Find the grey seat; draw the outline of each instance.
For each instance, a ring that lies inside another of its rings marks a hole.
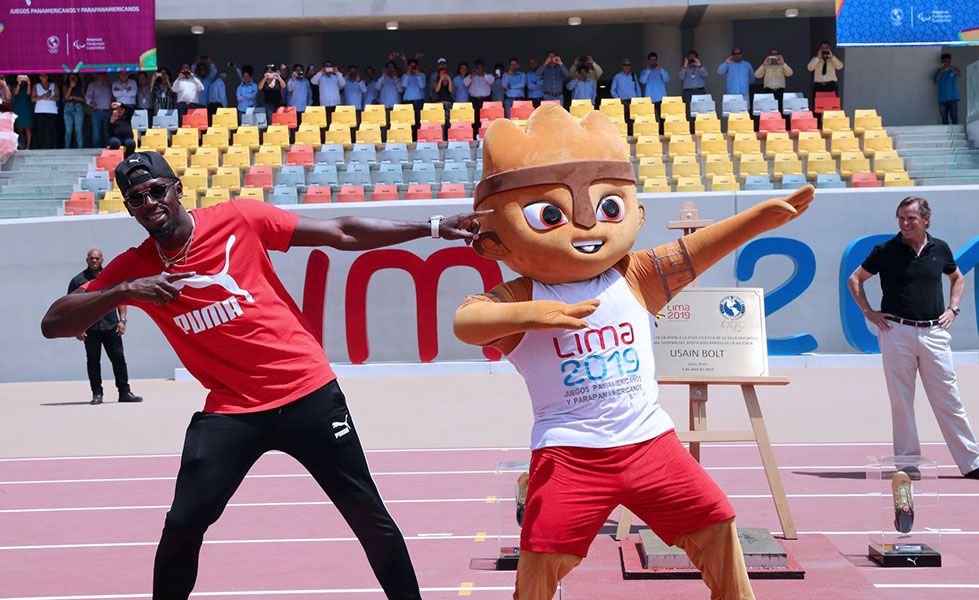
[[[367,163],[351,162],[346,165],[346,169],[341,174],[340,180],[342,185],[358,185],[367,186],[371,185],[370,169]]]
[[[767,93],[762,94],[755,94],[753,98],[752,109],[753,116],[757,116],[766,112],[778,112],[778,104],[773,94]]]
[[[402,185],[404,182],[404,176],[402,167],[400,162],[381,162],[376,173],[375,184],[389,184]]]
[[[463,141],[449,141],[445,149],[444,158],[445,161],[472,161],[472,150],[469,142]]]
[[[819,188],[845,188],[846,186],[845,182],[841,179],[839,173],[829,173],[825,174],[817,174],[816,187]]]
[[[130,122],[133,130],[143,133],[149,128],[149,122],[148,111],[145,109],[138,109],[134,111]]]
[[[376,162],[377,156],[376,150],[373,144],[358,143],[352,146],[348,159],[348,162],[355,162],[367,164],[369,163]]]
[[[730,113],[739,112],[748,112],[748,107],[747,100],[744,96],[737,94],[724,94],[722,101],[722,116],[727,117]]]
[[[159,109],[152,120],[153,128],[166,129],[172,133],[176,131],[179,127],[178,113],[176,109]]]
[[[279,205],[298,204],[298,192],[297,187],[285,185],[276,185],[273,189],[271,197],[269,201],[273,204]]]
[[[417,183],[434,185],[438,183],[438,178],[436,172],[434,162],[420,162],[416,160],[412,164],[412,168],[409,177],[409,183]]]
[[[707,94],[700,94],[691,96],[690,109],[691,115],[706,113],[716,114],[716,103],[711,95]]]
[[[318,164],[330,164],[332,165],[345,163],[343,145],[337,144],[324,144],[315,155],[315,162]]]
[[[438,144],[434,142],[420,142],[416,143],[413,155],[413,162],[417,163],[420,162],[434,163],[439,161],[439,151]]]
[[[774,190],[773,186],[768,176],[762,175],[749,175],[746,179],[745,190]]]
[[[783,114],[788,115],[794,112],[807,111],[809,110],[809,103],[807,98],[803,97],[783,97]]]
[[[468,166],[464,162],[454,161],[446,161],[442,171],[442,176],[441,181],[451,183],[470,183],[470,179]]]
[[[87,172],[85,177],[81,179],[79,185],[82,191],[89,191],[94,192],[97,196],[101,193],[109,191],[111,188],[108,171],[92,170]]]
[[[304,167],[297,165],[283,165],[276,177],[276,184],[281,185],[297,187],[305,187],[306,184]]]
[[[339,186],[338,172],[335,164],[319,163],[314,165],[312,172],[310,173],[309,182],[310,186]]]
[[[390,142],[385,144],[384,148],[382,149],[380,158],[381,162],[394,162],[392,163],[408,162],[408,153],[407,144],[402,142]]]

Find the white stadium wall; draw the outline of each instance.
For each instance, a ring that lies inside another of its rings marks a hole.
[[[295,249],[286,254],[272,253],[276,269],[291,294],[314,322],[322,314],[324,346],[333,362],[400,362],[418,362],[422,356],[439,361],[484,360],[481,350],[458,343],[452,334],[453,310],[466,295],[483,290],[482,274],[471,268],[449,267],[439,279],[439,264],[476,264],[489,281],[514,275],[478,258],[461,244],[424,239],[388,250],[365,253]],[[844,332],[840,298],[850,301],[840,282],[851,268],[840,263],[849,245],[862,236],[896,233],[894,207],[911,189],[819,190],[813,207],[802,218],[767,236],[768,240],[743,248],[737,256],[744,281],[735,279],[736,257],[728,257],[701,278],[702,285],[764,287],[769,305],[788,303],[770,314],[767,321],[769,340],[791,338],[795,341],[777,342],[784,352],[794,353],[816,344],[817,353],[859,353]],[[141,228],[126,215],[0,221],[0,280],[5,282],[0,307],[5,319],[5,337],[0,354],[0,382],[84,379],[84,351],[76,339],[44,340],[38,323],[52,301],[65,292],[69,279],[84,268],[84,255],[90,247],[100,247],[108,258],[143,240]],[[975,206],[976,186],[914,189],[930,201],[934,211],[932,233],[946,240],[956,254],[965,252],[961,267],[968,272],[963,311],[952,332],[955,350],[979,350],[974,265],[979,257],[979,230]],[[676,237],[664,224],[678,218],[682,202],[694,199],[702,217],[718,220],[774,195],[767,192],[643,195],[648,217],[635,248],[648,248]],[[169,377],[180,364],[159,332],[141,311],[132,309],[125,344],[132,377]],[[414,220],[468,210],[471,205],[464,200],[302,206],[289,208],[312,216],[327,217],[349,214]],[[854,319],[849,337],[857,345],[865,344],[869,335],[861,319]],[[414,277],[397,265],[414,270],[423,301],[420,345]],[[872,303],[880,302],[876,278],[868,286]],[[750,277],[749,263],[770,252],[793,255],[761,257]],[[366,314],[366,337],[358,331],[359,318]],[[358,291],[366,286],[366,301],[362,308]],[[439,250],[435,260],[424,261]]]

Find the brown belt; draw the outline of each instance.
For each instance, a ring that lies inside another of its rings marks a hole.
[[[887,320],[899,323],[900,324],[916,327],[931,327],[939,325],[939,319],[922,321],[906,319],[898,317],[883,317]]]

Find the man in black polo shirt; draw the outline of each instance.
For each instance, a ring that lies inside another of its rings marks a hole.
[[[104,346],[112,366],[120,402],[141,402],[142,398],[132,393],[129,385],[127,367],[125,360],[122,339],[126,326],[126,306],[122,305],[117,309],[110,311],[77,338],[85,343],[87,362],[87,370],[92,393],[91,405],[103,404],[103,392],[101,372],[101,350]],[[86,256],[87,268],[72,279],[68,288],[69,294],[96,277],[103,267],[103,253],[98,249],[91,249]]]
[[[913,408],[916,373],[920,373],[922,383],[945,440],[960,471],[968,478],[979,479],[979,445],[960,400],[952,363],[949,328],[957,316],[966,281],[946,242],[928,235],[931,211],[926,199],[911,196],[902,200],[896,210],[900,232],[893,238],[875,247],[863,264],[852,273],[848,282],[851,293],[868,320],[877,327],[887,387],[892,409],[893,440],[895,456],[921,455]],[[863,287],[865,281],[879,272],[883,297],[880,311],[874,311],[869,305]],[[943,273],[951,282],[950,305],[945,308],[942,285]]]

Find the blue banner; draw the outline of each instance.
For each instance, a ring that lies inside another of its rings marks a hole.
[[[979,44],[979,0],[836,0],[837,28],[837,45],[842,46],[973,45]]]

